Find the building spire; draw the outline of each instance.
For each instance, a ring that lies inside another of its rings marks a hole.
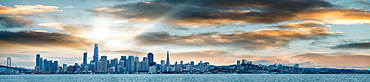
[[[167,58],[166,63],[166,67],[170,67],[169,52],[169,50],[167,50]]]

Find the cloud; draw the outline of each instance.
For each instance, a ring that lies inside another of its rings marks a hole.
[[[171,24],[178,25],[186,25],[192,27],[200,27],[214,25],[219,25],[225,23],[237,22],[248,23],[276,23],[285,21],[300,20],[310,19],[321,20],[334,24],[348,24],[344,21],[348,21],[352,24],[357,22],[362,23],[369,23],[368,12],[368,11],[352,9],[331,9],[334,5],[328,2],[320,0],[301,1],[299,0],[285,0],[281,1],[267,0],[246,0],[242,1],[238,0],[201,0],[203,1],[195,0],[180,1],[164,0],[157,0],[150,2],[142,2],[127,4],[111,6],[112,7],[102,7],[95,9],[89,9],[88,11],[94,12],[95,15],[99,16],[116,18],[129,19],[139,21],[158,21],[158,19],[165,19],[160,21]],[[356,16],[361,16],[366,18],[359,18]],[[115,11],[117,10],[123,10],[121,11]],[[313,15],[311,16],[305,16],[307,15]],[[198,4],[191,4],[196,3]]]
[[[135,38],[137,42],[143,45],[152,45],[164,43],[171,44],[183,45],[190,46],[188,45],[199,46],[230,46],[238,48],[253,49],[276,49],[280,47],[286,46],[288,44],[292,41],[297,40],[303,40],[318,39],[325,38],[331,36],[335,36],[338,32],[332,32],[328,31],[330,26],[325,25],[324,23],[313,21],[303,21],[305,22],[286,24],[287,25],[274,26],[281,29],[263,29],[247,32],[241,32],[229,34],[226,34],[218,32],[212,32],[196,34],[182,35],[178,36],[178,35],[173,36],[168,33],[164,31],[160,32],[150,32],[144,33],[140,35]]]
[[[36,5],[15,5],[15,7],[13,8],[5,6],[0,5],[0,14],[5,14],[20,15],[28,15],[36,13],[48,12],[55,11],[63,11],[61,10],[57,9],[60,8],[56,6],[52,6]]]
[[[370,49],[370,42],[359,42],[355,43],[343,44],[332,47],[334,49]]]
[[[107,17],[121,19],[129,19],[133,21],[162,22],[178,26],[201,27],[217,25],[222,25],[226,23],[240,22],[241,23],[277,23],[287,21],[312,20],[321,20],[331,24],[370,24],[370,16],[369,11],[358,9],[335,9],[336,6],[330,3],[323,0],[278,0],[280,1],[272,0],[200,0],[188,0],[184,1],[178,0],[156,0],[149,2],[141,2],[124,4],[112,6],[105,7],[101,7],[94,9],[87,9],[92,12],[97,16]]]
[[[58,22],[56,23],[38,23],[39,26],[44,27],[50,27],[55,28],[60,30],[64,30],[64,28],[62,26],[62,22]]]
[[[66,8],[76,8],[73,6],[66,6],[68,7],[63,7]]]
[[[58,33],[53,33],[42,31],[24,31],[16,32],[4,31],[0,31],[0,45],[4,45],[21,46],[28,45],[32,46],[45,47],[55,46],[73,48],[86,48],[84,47],[92,43],[93,42],[83,37],[79,37],[74,35]],[[5,48],[5,46],[3,46],[1,47]]]
[[[274,26],[274,27],[286,29],[287,28],[306,28],[321,27],[330,27],[325,25],[327,24],[323,23],[325,22],[311,21],[302,21],[304,22],[294,23],[290,23],[283,25]]]
[[[66,31],[71,32],[69,33],[83,35],[88,34],[89,30],[89,28],[90,30],[92,26],[91,25],[81,24],[70,24],[66,25],[63,25],[62,28]]]
[[[185,25],[195,27],[200,27],[204,26],[217,25],[225,23],[233,22],[254,23],[275,23],[285,21],[293,20],[295,15],[300,12],[313,9],[320,8],[329,8],[334,6],[330,3],[325,1],[319,0],[302,1],[298,0],[284,0],[280,1],[268,0],[246,0],[242,1],[238,0],[201,0],[203,1],[195,0],[188,0],[184,1],[178,0],[175,1],[171,0],[155,0],[151,2],[142,2],[126,4],[112,6],[110,7],[102,7],[94,9],[88,9],[88,11],[94,12],[95,15],[100,16],[107,17],[128,19],[140,21],[155,21],[158,19],[164,19],[163,22],[178,25]],[[121,11],[114,11],[116,10],[123,10]]]
[[[296,14],[295,19],[300,20],[298,19],[303,20],[312,19],[317,20],[321,20],[327,23],[332,24],[346,25],[355,24],[370,24],[370,11],[358,9],[322,9],[320,10],[313,10],[297,13],[297,16]]]
[[[33,25],[34,21],[30,19],[28,19],[18,16],[0,16],[0,28],[17,28],[26,26],[30,26]]]
[[[369,67],[370,65],[370,63],[367,62],[370,62],[370,55],[361,54],[357,54],[339,53],[307,53],[305,54],[304,54],[292,56],[294,58],[301,61],[309,61],[317,65],[320,65],[330,67],[340,67],[347,66],[345,67],[359,66],[364,67],[362,66]]]

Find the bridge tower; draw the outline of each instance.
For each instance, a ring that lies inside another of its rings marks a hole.
[[[11,57],[7,57],[7,65],[8,69],[7,67],[7,73],[11,73],[12,71],[11,67],[10,69],[11,65]]]

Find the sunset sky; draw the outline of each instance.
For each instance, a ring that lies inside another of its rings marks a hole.
[[[325,67],[330,68],[363,69],[370,69],[370,1],[364,0],[0,0],[0,64],[6,65],[6,57],[12,57],[12,60],[19,66],[29,68],[34,68],[35,64],[35,57],[38,52],[45,59],[59,61],[60,65],[64,63],[71,64],[78,63],[82,63],[82,58],[83,52],[88,51],[88,60],[91,60],[93,55],[93,48],[95,43],[99,44],[100,56],[105,55],[110,59],[131,55],[140,57],[140,60],[150,52],[154,53],[154,61],[158,62],[166,59],[166,50],[170,50],[171,64],[181,60],[185,62],[195,61],[197,63],[200,61],[207,61],[215,65],[225,65],[236,64],[237,60],[245,59],[256,64],[263,64],[270,65],[276,63],[280,63],[286,65],[300,64],[300,67],[317,68]]]

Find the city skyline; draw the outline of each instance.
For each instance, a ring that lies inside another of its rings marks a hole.
[[[61,1],[27,0],[1,0],[0,5],[0,60],[6,60],[9,56],[19,66],[35,69],[36,59],[57,61],[61,67],[64,62],[69,65],[80,64],[89,64],[92,60],[97,63],[105,55],[108,60],[116,58],[118,63],[123,56],[132,59],[135,65],[136,55],[142,62],[145,56],[150,65],[162,63],[161,59],[172,65],[180,61],[197,63],[206,61],[218,66],[237,64],[237,60],[245,59],[256,64],[273,65],[274,63],[292,66],[296,64],[303,68],[328,68],[351,69],[363,69],[370,70],[370,31],[370,0],[364,0],[200,0],[88,0],[65,0]],[[40,54],[43,58],[37,58],[36,54]]]

